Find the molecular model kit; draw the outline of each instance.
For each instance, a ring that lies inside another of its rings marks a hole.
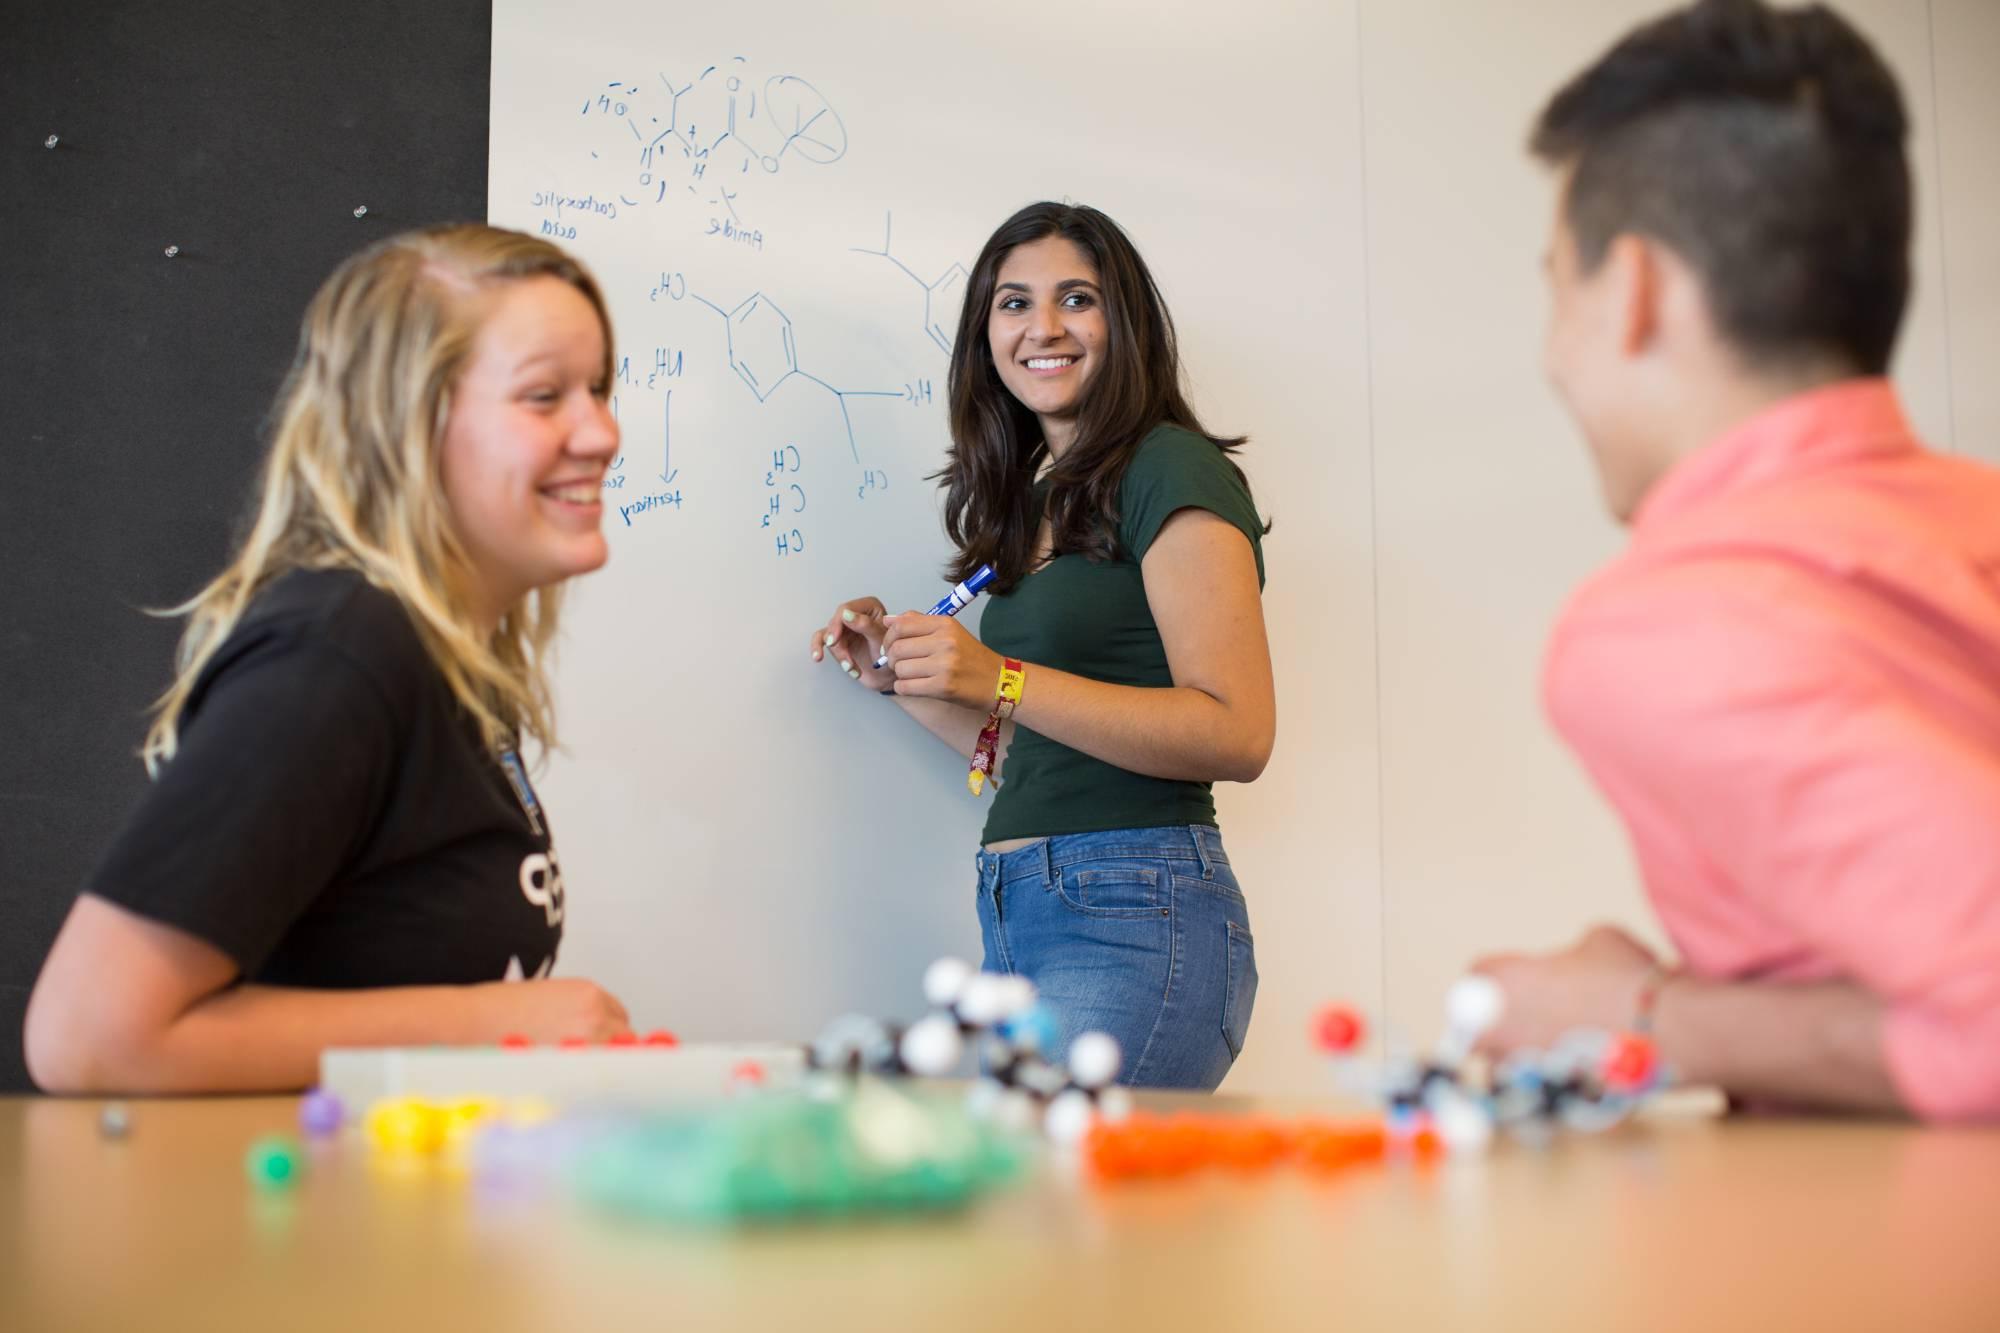
[[[806,1045],[684,1045],[668,1032],[542,1047],[515,1037],[493,1047],[326,1051],[319,1086],[300,1102],[300,1128],[323,1149],[310,1155],[290,1136],[267,1136],[249,1147],[245,1169],[261,1189],[294,1189],[329,1146],[358,1138],[380,1159],[420,1171],[434,1165],[499,1185],[561,1186],[597,1208],[632,1218],[706,1224],[958,1208],[1042,1165],[1106,1184],[1183,1176],[1213,1166],[1248,1172],[1283,1166],[1324,1174],[1367,1164],[1481,1154],[1501,1135],[1526,1144],[1617,1126],[1664,1086],[1664,1071],[1644,1035],[1575,1032],[1545,1052],[1520,1051],[1495,1064],[1473,1054],[1502,1011],[1501,991],[1485,978],[1465,978],[1448,994],[1445,1036],[1422,1059],[1392,1047],[1381,1062],[1363,1060],[1364,1022],[1352,1009],[1332,1005],[1318,1015],[1313,1038],[1332,1060],[1340,1091],[1378,1109],[1344,1118],[1143,1111],[1116,1081],[1123,1055],[1107,1034],[1082,1033],[1059,1055],[1055,1019],[1025,977],[980,973],[956,959],[939,959],[922,979],[928,1012],[906,1025],[847,1014]],[[969,1083],[949,1082],[971,1059],[978,1072]],[[122,1117],[106,1137],[132,1132]]]
[[[1474,1046],[1500,1019],[1505,999],[1498,985],[1483,976],[1462,978],[1447,992],[1447,1029],[1431,1055],[1421,1059],[1393,1048],[1381,1068],[1371,1071],[1356,1055],[1366,1033],[1360,1016],[1345,1006],[1328,1006],[1316,1021],[1315,1043],[1334,1060],[1336,1074],[1346,1090],[1384,1104],[1392,1134],[1433,1132],[1448,1151],[1479,1151],[1500,1131],[1525,1142],[1544,1143],[1560,1130],[1596,1133],[1623,1121],[1666,1085],[1666,1073],[1648,1036],[1583,1028],[1566,1034],[1548,1050],[1519,1050],[1496,1063],[1473,1061]]]
[[[1355,1009],[1336,1003],[1321,1010],[1314,1023],[1314,1044],[1331,1058],[1341,1092],[1382,1108],[1376,1115],[1345,1119],[1208,1115],[1186,1112],[1168,1116],[1135,1115],[1119,1123],[1098,1121],[1084,1139],[1083,1164],[1096,1178],[1107,1181],[1183,1176],[1207,1167],[1259,1170],[1290,1165],[1312,1172],[1338,1171],[1364,1163],[1479,1155],[1500,1132],[1525,1145],[1544,1145],[1561,1132],[1600,1133],[1624,1121],[1666,1088],[1667,1077],[1650,1040],[1644,1034],[1580,1030],[1567,1034],[1548,1051],[1520,1050],[1496,1064],[1474,1057],[1475,1046],[1500,1018],[1505,999],[1495,983],[1477,976],[1462,979],[1447,993],[1447,1029],[1430,1056],[1419,1058],[1393,1045],[1379,1065],[1362,1058],[1367,1026]]]

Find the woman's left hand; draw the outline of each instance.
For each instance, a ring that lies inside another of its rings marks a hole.
[[[884,642],[898,695],[941,699],[983,713],[992,708],[1003,658],[984,645],[952,617],[907,613],[885,617],[888,631]]]

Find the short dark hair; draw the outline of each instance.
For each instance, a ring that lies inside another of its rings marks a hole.
[[[1904,149],[1908,121],[1895,80],[1874,49],[1849,23],[1823,4],[1782,11],[1756,0],[1701,0],[1633,30],[1556,94],[1540,115],[1530,141],[1536,157],[1572,170],[1563,209],[1586,272],[1594,268],[1619,233],[1643,233],[1670,248],[1698,272],[1719,328],[1751,365],[1790,366],[1838,356],[1866,375],[1887,371],[1910,285],[1911,184]]]

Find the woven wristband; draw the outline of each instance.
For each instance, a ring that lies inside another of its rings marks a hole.
[[[996,686],[995,702],[978,737],[967,776],[968,789],[975,797],[982,794],[985,782],[992,772],[997,759],[997,747],[1001,724],[1010,717],[1021,698],[1025,681],[1025,667],[1018,659],[1006,658],[1003,663]]]

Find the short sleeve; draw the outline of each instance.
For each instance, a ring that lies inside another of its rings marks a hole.
[[[357,855],[381,810],[393,779],[398,730],[389,701],[373,678],[336,648],[315,640],[262,642],[234,655],[200,690],[198,704],[184,720],[178,754],[162,771],[85,886],[87,891],[150,919],[184,930],[226,953],[246,976],[254,974],[293,925]]]
[[[1559,725],[1643,844],[1689,838],[1756,911],[1886,1003],[1883,1057],[1907,1105],[1929,1119],[2000,1116],[2000,756],[1917,697],[1844,632],[1792,613],[1813,596],[1811,586],[1788,573],[1736,567],[1727,590],[1702,571],[1684,572],[1606,597],[1566,617],[1550,660],[1549,703]]]
[[[1147,436],[1130,463],[1121,487],[1119,535],[1124,552],[1140,562],[1170,517],[1181,509],[1200,508],[1214,513],[1244,533],[1255,555],[1260,584],[1265,574],[1261,542],[1264,526],[1246,482],[1226,453],[1206,438],[1180,428],[1164,427]]]

